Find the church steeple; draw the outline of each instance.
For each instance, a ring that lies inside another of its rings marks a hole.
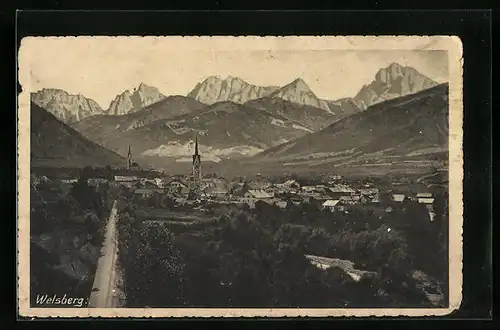
[[[201,157],[199,153],[198,144],[198,134],[196,134],[195,141],[195,150],[193,156],[192,168],[192,172],[190,178],[190,199],[194,199],[200,196],[201,180],[202,176],[201,175]]]
[[[128,169],[131,169],[133,162],[131,150],[131,146],[129,144],[129,147],[127,157],[127,165]]]
[[[199,155],[198,150],[198,133],[196,133],[195,142],[195,151],[194,155]]]

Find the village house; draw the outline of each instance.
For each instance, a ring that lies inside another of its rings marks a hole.
[[[157,187],[160,188],[164,188],[164,181],[160,178],[154,178],[153,180]]]
[[[79,181],[78,180],[77,178],[71,178],[67,179],[63,179],[60,181],[66,184],[73,184]]]
[[[422,204],[431,205],[433,204],[435,199],[432,197],[417,197],[417,202]]]
[[[303,193],[308,193],[317,192],[317,188],[314,186],[303,186],[300,188],[300,192]]]
[[[244,182],[234,182],[228,184],[228,191],[230,196],[242,196],[248,189]]]
[[[392,201],[400,203],[405,201],[406,197],[404,194],[392,194]]]
[[[361,196],[359,195],[353,195],[352,197],[351,195],[351,199],[353,203],[353,204],[357,204],[361,203]]]
[[[218,179],[215,180],[215,181],[204,184],[206,185],[202,188],[202,192],[204,196],[205,197],[211,199],[221,199],[227,197],[229,194],[229,190],[228,190],[226,182],[222,180]]]
[[[239,198],[239,202],[242,203],[249,205],[250,208],[255,208],[255,203],[259,202],[257,201],[262,201],[270,203],[274,197],[263,190],[248,190],[248,191],[244,193],[242,197]]]
[[[314,193],[325,194],[330,191],[329,190],[326,186],[322,185],[317,185],[313,186],[302,186],[299,193],[307,194],[308,193]]]
[[[418,200],[417,198],[418,203],[423,204],[425,205],[429,213],[429,215],[430,221],[434,221],[435,213],[433,203],[434,205],[434,198],[430,197],[418,197],[418,195],[422,196],[432,196],[432,194],[418,194],[417,196]]]
[[[154,180],[141,180],[139,189],[140,188],[156,189],[160,189]]]
[[[275,185],[271,185],[266,188],[263,190],[270,194],[274,196],[277,196],[281,194],[284,194],[284,190],[282,189],[281,189]]]
[[[300,185],[296,180],[288,180],[283,183],[283,184],[285,187],[291,190],[299,190],[301,186]]]
[[[359,191],[360,195],[365,196],[373,196],[378,194],[379,192],[378,188],[368,188],[364,187],[366,188],[361,188]]]
[[[295,180],[288,180],[283,183],[279,183],[274,185],[279,189],[279,193],[297,193],[300,189],[300,184]]]
[[[276,203],[275,201],[275,205],[279,208],[282,209],[286,209],[288,205],[288,202],[286,201],[277,201]]]
[[[306,259],[313,265],[317,267],[322,270],[326,270],[330,268],[336,268],[341,270],[349,276],[356,282],[358,282],[363,278],[373,277],[377,276],[377,272],[362,270],[354,268],[354,263],[349,260],[345,260],[320,256],[310,255],[305,255]]]
[[[137,195],[138,195],[144,198],[147,197],[149,197],[156,193],[160,194],[163,193],[163,190],[158,188],[154,189],[150,188],[138,188],[134,190],[134,194]]]
[[[329,180],[336,182],[339,180],[340,180],[343,178],[339,175],[330,175],[329,178]]]
[[[356,200],[353,198],[356,196],[345,195],[344,196],[340,196],[339,200],[341,201],[343,205],[352,205],[356,204]]]
[[[108,180],[104,178],[88,178],[87,180],[87,184],[92,187],[98,187],[98,186],[108,182]]]
[[[419,192],[421,193],[417,193],[416,196],[417,202],[418,200],[418,199],[422,198],[426,199],[424,198],[433,198],[433,194],[432,193],[424,192]]]
[[[123,186],[128,188],[132,188],[139,182],[139,178],[135,176],[114,176],[114,180],[118,185]]]
[[[333,199],[338,199],[342,196],[348,196],[353,195],[357,192],[353,189],[347,185],[340,184],[334,186],[327,189],[327,194]]]
[[[185,195],[189,193],[189,188],[187,184],[178,179],[173,179],[165,185],[165,191],[169,193],[173,193],[178,194]]]
[[[248,182],[247,184],[249,189],[252,190],[264,190],[270,187],[272,184],[268,181],[262,179],[260,180],[253,180]]]
[[[336,211],[337,211],[337,205],[341,202],[338,200],[333,200],[329,199],[331,200],[326,200],[322,205],[322,209],[325,209],[331,211],[331,212]]]

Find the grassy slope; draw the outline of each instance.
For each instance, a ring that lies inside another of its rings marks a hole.
[[[32,103],[31,106],[31,162],[32,166],[71,166],[80,167],[88,165],[100,166],[111,165],[121,165],[125,164],[125,159],[121,156],[87,139],[70,127],[60,121],[47,111]]]
[[[255,156],[245,165],[261,166],[263,170],[284,168],[282,167],[317,169],[349,168],[353,166],[365,166],[374,164],[395,162],[394,169],[403,170],[414,165],[408,165],[408,161],[424,161],[437,158],[443,160],[447,159],[448,141],[448,87],[446,83],[421,92],[375,105],[366,110],[343,119],[318,132],[312,133],[298,139],[267,150]],[[380,164],[379,169],[367,168],[367,172],[382,170],[391,171]]]

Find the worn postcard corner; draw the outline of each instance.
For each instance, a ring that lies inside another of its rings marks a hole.
[[[22,89],[18,95],[18,298],[19,316],[33,318],[144,317],[329,317],[446,316],[459,309],[462,298],[463,151],[462,42],[457,36],[181,37],[28,37],[23,39],[18,54],[18,79]]]

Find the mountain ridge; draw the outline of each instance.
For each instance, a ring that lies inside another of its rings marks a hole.
[[[281,166],[298,167],[302,166],[323,168],[334,166],[367,166],[382,167],[395,162],[403,164],[408,161],[413,161],[423,166],[434,166],[429,164],[444,159],[448,148],[448,84],[444,83],[422,91],[373,105],[364,111],[345,118],[321,130],[281,145],[267,149],[247,160],[249,164],[257,162],[269,163]]]
[[[67,166],[82,167],[88,165],[94,166],[117,165],[125,166],[125,161],[124,157],[97,144],[84,137],[78,132],[61,121],[53,114],[32,102],[31,105],[31,132],[30,136],[31,142],[30,149],[32,166]]]
[[[296,78],[295,80],[273,92],[269,97],[276,98],[280,98],[284,100],[289,101],[300,104],[305,105],[313,106],[319,108],[328,112],[332,112],[327,102],[327,101],[318,98],[315,94],[302,78]]]
[[[110,104],[107,113],[113,115],[124,115],[133,112],[135,112],[145,107],[162,100],[162,99],[167,98],[155,87],[149,86],[141,82],[137,88],[134,88],[132,92],[128,89],[121,93],[116,96],[114,100]]]
[[[427,77],[411,66],[404,66],[395,62],[384,68],[379,69],[375,75],[374,80],[361,88],[354,98],[358,104],[362,104],[365,109],[371,105],[398,97],[413,94],[418,92],[438,85],[438,83]]]
[[[80,94],[71,94],[61,89],[53,88],[44,88],[36,92],[32,92],[30,96],[32,102],[50,112],[58,119],[66,123],[72,123],[93,115],[96,115],[104,113],[104,111],[97,102]]]
[[[223,101],[232,101],[238,103],[244,103],[252,99],[260,98],[268,95],[278,89],[280,87],[274,86],[259,86],[250,84],[242,79],[237,77],[228,76],[224,79],[222,79],[218,76],[211,76],[198,83],[187,95],[187,96],[209,105]]]

